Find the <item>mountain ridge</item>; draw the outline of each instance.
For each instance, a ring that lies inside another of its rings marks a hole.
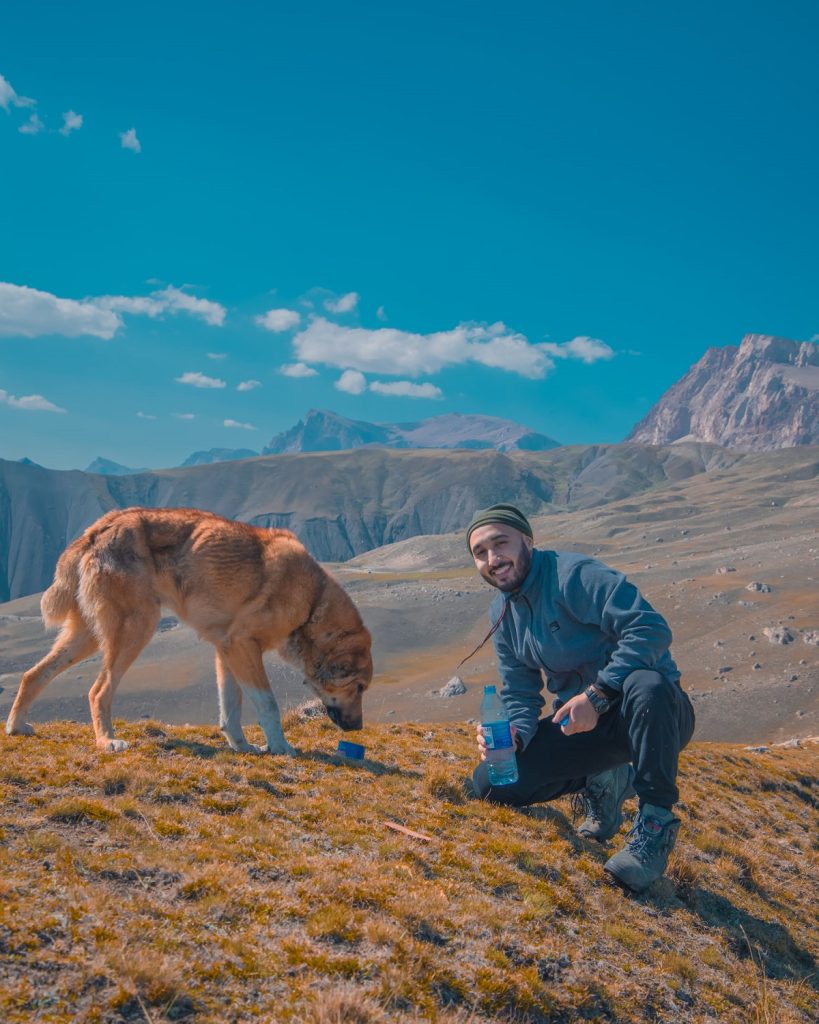
[[[670,388],[626,437],[626,442],[668,444],[683,440],[696,440],[744,450],[766,451],[819,443],[819,344],[757,334],[746,334],[739,346],[712,347]]]
[[[266,455],[313,451],[334,451],[369,446],[380,446],[390,448],[457,448],[509,450],[547,450],[559,446],[559,442],[512,421],[478,414],[449,413],[419,421],[380,424],[348,419],[328,410],[310,409],[305,418],[288,430],[276,435],[261,452]]]
[[[819,473],[819,459],[813,449],[794,449],[792,454],[749,455],[712,445],[691,443],[660,447],[635,444],[564,447],[545,452],[449,451],[364,448],[338,453],[299,453],[119,476],[88,475],[76,470],[56,471],[0,460],[0,602],[42,590],[50,583],[58,555],[87,526],[112,508],[193,506],[258,525],[291,528],[319,561],[341,562],[373,548],[418,535],[434,535],[462,529],[476,509],[503,498],[518,503],[527,514],[591,507],[702,473],[718,472],[743,460],[762,459],[773,467],[796,465],[809,476]]]

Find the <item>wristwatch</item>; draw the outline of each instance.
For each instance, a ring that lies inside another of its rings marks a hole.
[[[613,701],[592,683],[584,691],[585,695],[598,715],[603,715],[612,707]]]

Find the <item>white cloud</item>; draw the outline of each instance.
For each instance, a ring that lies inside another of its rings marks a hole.
[[[318,371],[302,362],[298,362],[293,364],[284,364],[280,367],[280,371],[283,375],[294,378],[305,378],[318,375]]]
[[[137,418],[145,420],[156,420],[157,416],[150,414],[146,414],[139,410],[136,414]]]
[[[284,332],[298,326],[301,318],[298,312],[284,308],[270,309],[264,314],[256,317],[255,322],[260,326],[269,331],[276,333]]]
[[[367,386],[365,376],[357,370],[345,370],[339,379],[334,384],[335,388],[343,392],[354,395],[358,395],[364,392]]]
[[[32,113],[28,121],[19,127],[18,131],[23,134],[34,135],[38,134],[43,131],[45,125],[37,113]]]
[[[58,132],[66,137],[71,131],[78,130],[83,126],[83,116],[71,110],[63,113],[63,126]]]
[[[213,360],[222,360],[227,357],[227,353],[219,353],[207,352],[207,358]]]
[[[337,299],[327,299],[324,303],[325,308],[330,312],[334,314],[341,314],[349,312],[355,309],[360,297],[358,293],[353,291],[345,294]]]
[[[382,322],[386,322],[388,319],[383,304],[377,308],[376,315],[377,319]]]
[[[180,420],[190,421],[195,419],[195,414],[191,413],[175,413],[171,415]]]
[[[237,391],[244,392],[254,390],[261,387],[263,385],[259,380],[252,379],[240,382],[237,386]]]
[[[221,304],[209,300],[198,298],[172,285],[145,296],[99,296],[88,300],[103,309],[138,315],[146,315],[152,318],[168,313],[186,312],[203,320],[211,326],[223,326],[227,311]]]
[[[388,328],[371,329],[346,327],[318,317],[292,339],[295,353],[304,362],[321,363],[339,368],[353,368],[363,372],[407,375],[411,377],[435,373],[446,367],[471,362],[519,374],[530,379],[541,379],[555,365],[542,346],[530,344],[524,335],[509,330],[503,323],[487,324],[463,323],[452,330],[424,335]]]
[[[417,384],[407,381],[386,382],[376,381],[369,385],[369,391],[388,396],[435,399],[439,399],[443,397],[441,389],[431,383]]]
[[[31,98],[19,96],[8,81],[0,74],[0,105],[4,110],[8,111],[10,106],[19,107],[30,107],[35,105],[35,101]]]
[[[588,365],[601,360],[608,360],[614,357],[614,350],[601,340],[585,336],[579,336],[563,344],[544,343],[541,347],[554,357],[565,359],[577,359]]]
[[[52,294],[28,287],[0,282],[0,336],[19,336],[31,338],[52,334],[58,334],[68,337],[88,335],[110,340],[122,325],[122,320],[114,311],[101,308],[92,300],[77,301],[58,297]]]
[[[252,424],[239,422],[232,419],[225,419],[222,424],[228,428],[235,428],[253,431],[257,430],[258,428]]]
[[[181,383],[204,389],[219,389],[227,387],[225,381],[207,376],[199,372],[185,372],[174,381]]]
[[[121,147],[132,151],[136,153],[140,153],[142,148],[137,136],[135,128],[131,128],[125,132],[119,133]]]
[[[32,395],[17,397],[8,393],[8,392],[0,388],[0,404],[4,404],[14,408],[30,411],[44,411],[58,413],[66,413],[66,410],[52,403],[40,395]]]

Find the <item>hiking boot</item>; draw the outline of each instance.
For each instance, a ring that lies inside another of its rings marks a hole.
[[[614,881],[635,893],[641,893],[664,873],[671,852],[675,844],[680,821],[668,810],[645,803],[637,814],[632,829],[628,834],[624,848],[609,859],[604,866],[604,870],[611,875]]]
[[[630,764],[623,764],[613,769],[588,777],[585,788],[580,794],[583,812],[586,816],[577,829],[578,833],[584,837],[603,842],[614,836],[623,822],[622,805],[626,799],[635,795],[633,786],[634,770]]]

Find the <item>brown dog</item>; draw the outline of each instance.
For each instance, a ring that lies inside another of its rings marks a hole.
[[[109,751],[123,750],[128,744],[114,737],[111,715],[112,700],[119,680],[154,634],[163,605],[215,646],[221,729],[232,750],[260,751],[246,741],[241,725],[242,690],[252,699],[270,753],[296,753],[283,736],[278,708],[263,665],[262,652],[273,649],[304,672],[306,684],[321,698],[332,720],[344,730],[362,726],[362,695],[372,679],[371,639],[354,604],[341,586],[318,565],[291,531],[253,527],[195,509],[157,509],[133,508],[106,513],[67,548],[58,561],[53,584],[43,595],[41,606],[46,627],[62,623],[62,629],[48,655],[24,675],[6,724],[7,734],[33,734],[24,718],[36,697],[59,673],[101,649],[102,669],[88,695],[98,748]]]

